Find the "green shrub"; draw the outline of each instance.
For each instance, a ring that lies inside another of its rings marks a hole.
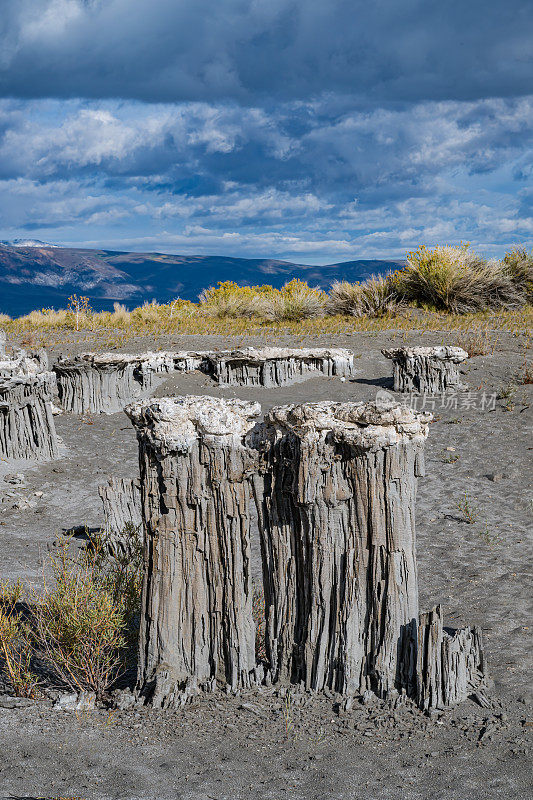
[[[0,667],[7,678],[15,694],[24,697],[32,697],[36,695],[39,679],[32,669],[33,649],[31,643],[32,635],[21,608],[20,602],[23,594],[23,584],[18,581],[12,584],[5,582],[0,582]]]
[[[32,695],[40,682],[32,665],[36,661],[52,683],[68,687],[75,691],[94,691],[100,699],[130,663],[136,644],[141,582],[140,552],[134,549],[124,557],[107,553],[95,542],[72,558],[67,539],[51,558],[53,580],[44,584],[42,592],[31,594],[24,617],[12,598],[22,593],[22,586],[4,584],[0,596],[0,648],[3,669],[16,694]]]

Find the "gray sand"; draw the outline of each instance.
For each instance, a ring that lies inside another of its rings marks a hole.
[[[494,394],[513,381],[527,354],[519,340],[503,334],[493,355],[475,357],[466,363],[464,378],[472,394],[461,394],[446,407],[436,400],[427,446],[426,477],[420,479],[416,511],[421,609],[442,602],[447,626],[480,625],[494,684],[491,709],[482,709],[471,701],[434,720],[407,709],[393,711],[382,702],[338,715],[334,698],[297,698],[292,705],[269,691],[239,698],[213,697],[199,700],[181,712],[140,711],[108,713],[105,709],[77,715],[51,710],[49,701],[3,709],[0,695],[0,798],[60,795],[99,798],[232,798],[332,798],[519,798],[528,796],[531,711],[531,538],[533,517],[532,462],[533,386],[518,386],[508,410],[509,399],[494,400]],[[21,578],[38,583],[49,546],[65,531],[79,526],[98,527],[104,519],[96,487],[111,475],[127,477],[137,473],[137,449],[133,429],[124,413],[90,418],[56,416],[57,431],[64,441],[65,455],[57,462],[36,466],[0,464],[0,516],[0,578]],[[344,346],[355,351],[357,375],[345,381],[317,378],[283,389],[220,388],[200,374],[173,376],[160,385],[155,394],[200,394],[258,400],[265,410],[275,404],[323,400],[368,400],[392,386],[390,362],[381,355],[380,348],[400,344],[455,344],[450,334],[396,335],[390,333],[319,337],[303,342],[285,336],[275,342],[292,346]],[[159,348],[202,349],[243,345],[243,338],[182,336],[158,341]],[[477,521],[466,523],[458,506],[466,493]],[[24,472],[26,489],[8,486],[3,475]],[[31,498],[34,507],[16,510],[9,492]],[[131,352],[154,347],[153,341],[138,339],[125,348]],[[251,336],[244,344],[264,344]]]

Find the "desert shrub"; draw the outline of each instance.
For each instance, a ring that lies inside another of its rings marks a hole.
[[[33,592],[24,618],[12,600],[0,602],[0,652],[4,653],[2,666],[16,694],[33,693],[39,682],[32,665],[34,661],[53,684],[65,686],[75,691],[94,691],[100,699],[130,663],[136,642],[141,585],[140,547],[123,556],[109,554],[94,539],[87,549],[71,556],[67,539],[51,558],[53,580],[44,584],[42,593]],[[16,587],[5,587],[3,596],[12,595]]]
[[[154,299],[151,302],[145,301],[143,305],[132,310],[131,315],[131,321],[142,324],[146,323],[159,322],[161,315],[161,308]]]
[[[115,601],[112,590],[102,582],[91,558],[79,555],[74,561],[68,554],[68,546],[62,546],[52,560],[55,586],[47,587],[32,607],[32,625],[35,648],[53,678],[75,691],[88,690],[101,697],[123,667],[122,654],[126,646],[125,632],[126,622],[123,610]]]
[[[32,668],[33,649],[31,643],[31,632],[21,608],[21,601],[23,593],[23,584],[18,581],[12,584],[5,582],[0,582],[0,668],[17,696],[28,697],[35,696],[39,680]]]
[[[203,291],[199,296],[200,311],[205,315],[221,318],[252,317],[257,313],[256,304],[259,292],[258,287],[240,286],[233,281],[218,282],[217,287],[211,287]]]
[[[502,261],[503,268],[509,275],[511,280],[518,290],[522,292],[528,302],[533,302],[533,251],[529,252],[525,247],[515,247],[505,255]]]
[[[130,323],[131,319],[131,314],[124,305],[117,302],[115,302],[113,306],[113,313],[109,316],[112,318],[110,321],[118,325],[126,325]]]
[[[520,306],[524,301],[524,295],[516,286],[503,262],[492,261],[488,262],[476,255],[467,244],[458,246],[438,246],[432,249],[423,246],[408,254],[406,267],[394,275],[392,279],[395,288],[402,297],[421,306],[427,306],[440,310],[458,313],[472,312],[487,308],[510,308]]]
[[[345,281],[333,283],[329,294],[328,311],[333,314],[343,314],[358,317],[366,316],[371,317],[380,317],[396,311],[399,305],[399,297],[390,276],[373,276],[360,283],[352,283]]]
[[[254,306],[257,314],[264,320],[273,322],[288,321],[298,321],[311,318],[318,317],[324,314],[327,298],[326,293],[320,289],[312,288],[305,282],[298,279],[294,279],[284,285],[280,291],[269,287],[269,291],[257,292]]]
[[[170,321],[175,320],[181,320],[190,318],[198,313],[198,306],[190,301],[179,298],[176,298],[163,306]]]

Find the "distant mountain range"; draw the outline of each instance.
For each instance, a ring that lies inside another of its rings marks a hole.
[[[116,300],[131,308],[153,299],[164,303],[177,296],[195,301],[202,290],[221,281],[231,280],[243,285],[270,284],[278,288],[293,278],[305,279],[310,285],[328,289],[334,280],[360,281],[374,274],[383,274],[403,266],[403,261],[359,260],[321,266],[313,266],[268,259],[251,259],[214,256],[189,256],[66,248],[32,240],[15,240],[0,243],[0,312],[18,316],[37,308],[50,307],[65,308],[72,293],[88,296],[93,310],[111,310]]]

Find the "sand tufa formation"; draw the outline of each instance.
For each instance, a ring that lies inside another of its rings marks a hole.
[[[385,698],[394,690],[403,690],[427,710],[445,707],[484,687],[485,668],[479,631],[467,629],[451,635],[443,631],[440,610],[419,617],[414,516],[417,477],[423,475],[423,449],[431,416],[392,403],[387,409],[372,403],[310,403],[273,408],[261,422],[258,403],[187,396],[137,403],[126,410],[138,433],[141,475],[142,511],[145,529],[144,582],[141,618],[138,688],[143,699],[158,706],[174,706],[200,690],[249,688],[262,679],[262,669],[256,665],[250,579],[250,520],[252,501],[256,504],[260,531],[266,615],[267,680],[287,685],[297,683],[317,692],[328,689],[348,695],[370,691]]]
[[[382,354],[393,361],[394,391],[401,392],[416,392],[422,394],[440,394],[447,391],[463,389],[457,366],[468,358],[468,353],[459,347],[449,346],[437,346],[435,347],[403,347],[392,349],[383,349]]]
[[[55,387],[55,375],[48,371],[48,359],[45,351],[41,350],[34,354],[28,354],[23,350],[16,351],[12,357],[5,355],[5,338],[0,344],[3,351],[0,362],[0,458],[10,461],[15,460],[48,460],[58,457],[58,442],[52,413],[51,402]]]

